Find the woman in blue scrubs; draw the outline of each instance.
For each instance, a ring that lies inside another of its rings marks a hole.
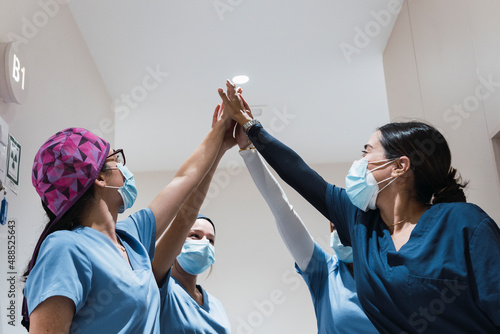
[[[379,331],[385,333],[460,332],[475,333],[500,332],[500,282],[498,276],[500,265],[500,230],[495,222],[476,205],[465,203],[463,187],[456,170],[451,167],[451,155],[445,139],[435,128],[421,122],[390,123],[383,126],[371,136],[364,148],[362,159],[354,162],[347,176],[345,189],[328,183],[305,163],[295,152],[274,138],[245,110],[249,109],[235,92],[235,87],[228,81],[228,97],[221,88],[219,93],[232,117],[246,130],[251,141],[266,160],[278,173],[282,179],[295,189],[335,225],[343,243],[353,247],[355,277],[359,300],[368,317]]]
[[[227,132],[214,163],[202,181],[185,202],[172,223],[161,237],[156,246],[156,255],[152,263],[154,273],[160,288],[161,304],[160,324],[162,333],[192,333],[221,334],[230,333],[230,324],[222,303],[197,284],[198,275],[206,271],[215,261],[215,227],[211,219],[198,214],[205,198],[211,181],[220,160],[226,151],[236,144],[232,137],[234,125]]]
[[[224,308],[220,301],[204,289],[197,282],[198,276],[207,270],[215,261],[215,228],[211,220],[204,216],[198,216],[188,233],[181,250],[164,279],[164,283],[160,286],[161,303],[160,324],[162,333],[204,333],[223,334],[231,332],[230,324]],[[170,239],[163,237],[157,246],[157,262],[161,260],[161,254],[166,241]]]
[[[334,255],[324,250],[312,237],[304,224],[289,202],[282,188],[264,164],[261,157],[251,143],[249,145],[247,137],[239,128],[236,138],[240,148],[240,153],[257,187],[269,206],[275,218],[278,230],[285,244],[296,262],[296,268],[308,285],[313,301],[317,322],[318,334],[337,333],[378,333],[362,309],[358,299],[353,275],[352,248],[341,244],[334,225],[330,222],[331,234],[330,246],[335,251]]]
[[[122,150],[111,150],[108,142],[85,129],[71,128],[59,132],[50,138],[40,149],[35,159],[33,171],[33,183],[42,200],[42,204],[50,220],[39,239],[28,269],[23,310],[23,323],[32,333],[159,333],[160,294],[151,268],[156,237],[162,234],[177,213],[182,204],[198,185],[213,164],[230,122],[229,118],[220,115],[218,106],[214,115],[214,125],[206,138],[179,170],[173,179],[151,203],[146,209],[141,210],[122,221],[117,222],[117,214],[131,207],[137,195],[133,176],[125,166],[125,157]]]

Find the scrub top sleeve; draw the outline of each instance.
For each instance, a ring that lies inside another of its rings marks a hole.
[[[159,290],[160,294],[162,308],[164,304],[165,306],[165,300],[170,292],[171,288],[170,286],[172,268],[170,268],[165,276],[164,280],[160,283],[158,285]]]
[[[350,236],[352,232],[356,218],[356,215],[358,210],[351,202],[343,188],[334,186],[329,184],[326,190],[326,201],[328,209],[328,215],[331,222],[335,225],[342,243],[346,246],[351,246],[351,240]]]
[[[68,233],[63,233],[53,232],[43,243],[38,256],[36,264],[28,277],[25,288],[25,294],[27,301],[29,314],[41,303],[47,299],[54,296],[63,296],[70,299],[75,303],[76,313],[82,308],[86,301],[91,288],[92,274],[92,266],[86,255],[85,248],[80,246],[77,241]]]
[[[498,268],[500,268],[500,229],[492,219],[486,218],[481,223],[474,232],[470,242],[470,260],[473,271],[473,275],[477,288],[477,292],[478,305],[491,320],[500,329],[500,281]]]
[[[319,174],[306,164],[298,154],[268,133],[259,123],[250,128],[248,135],[253,144],[262,156],[284,181],[297,191],[297,192],[317,209],[321,213],[328,218],[328,213],[325,196],[325,191],[328,184]]]
[[[338,260],[336,256],[333,256],[325,251],[318,243],[314,242],[314,248],[313,255],[306,269],[302,271],[299,266],[295,264],[296,271],[301,275],[308,286],[311,293],[315,299],[320,296],[325,286],[325,282],[329,280],[329,273],[337,269],[338,265]]]
[[[148,252],[150,259],[152,260],[154,256],[156,235],[156,221],[153,213],[150,208],[145,208],[131,215],[125,219],[118,222],[116,228],[123,230],[133,236],[142,243]]]

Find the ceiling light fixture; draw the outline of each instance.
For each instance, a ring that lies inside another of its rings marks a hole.
[[[249,81],[249,77],[245,75],[239,75],[232,78],[232,82],[236,84],[244,84],[248,82]]]

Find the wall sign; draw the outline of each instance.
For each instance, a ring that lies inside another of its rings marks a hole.
[[[19,143],[10,135],[9,136],[8,162],[7,169],[7,176],[12,182],[15,186],[19,186],[19,168],[21,153],[21,147]]]
[[[0,97],[4,102],[21,104],[25,101],[27,94],[27,81],[28,75],[25,62],[27,62],[21,48],[13,42],[7,43],[0,43]]]

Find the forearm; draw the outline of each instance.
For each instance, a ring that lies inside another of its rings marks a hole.
[[[187,176],[197,180],[196,183],[199,184],[203,179],[203,178],[214,164],[215,160],[220,158],[219,154],[226,130],[226,125],[221,122],[214,125],[203,141],[198,147],[179,169],[174,177],[183,177]]]
[[[269,207],[275,219],[278,230],[285,244],[295,261],[302,270],[305,270],[313,254],[314,248],[314,241],[304,224],[289,202],[283,190],[274,177],[264,164],[258,153],[254,150],[246,150],[240,152],[249,171],[253,180]]]
[[[225,151],[221,148],[218,153],[214,163],[197,188],[190,194],[188,198],[182,206],[175,218],[164,234],[159,240],[156,246],[155,253],[155,257],[152,263],[153,272],[158,283],[162,282],[181,250],[184,242],[191,228],[195,222],[200,209],[204,201],[214,174],[221,159]]]
[[[303,197],[328,219],[330,220],[326,204],[326,189],[328,184],[320,175],[307,165],[301,157],[290,148],[282,143],[271,135],[260,125],[253,125],[250,129],[248,134],[249,138],[262,156],[284,181],[297,191]]]
[[[162,235],[168,225],[176,215],[183,204],[193,191],[198,186],[214,163],[220,149],[226,127],[221,123],[217,123],[210,131],[203,141],[180,168],[172,180],[149,205],[155,216],[157,227],[157,238]]]

